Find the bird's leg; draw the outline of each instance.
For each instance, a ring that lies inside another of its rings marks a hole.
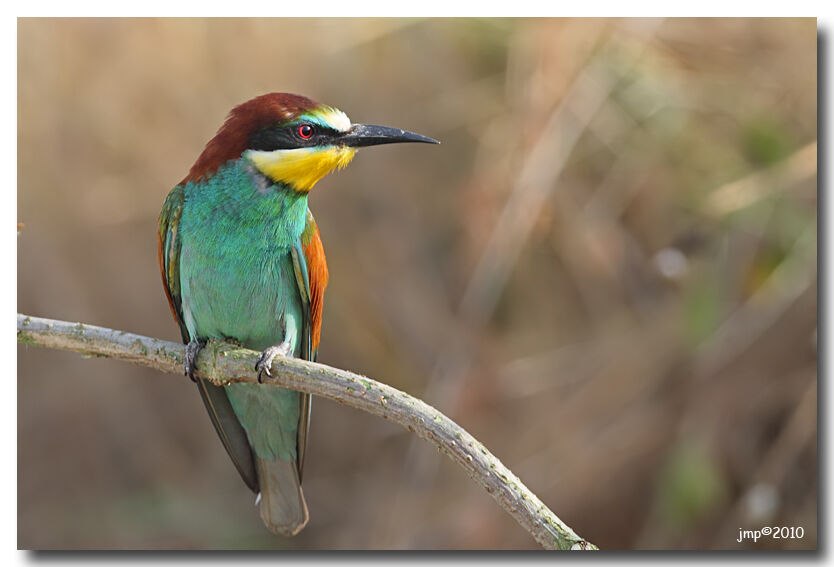
[[[186,347],[183,362],[184,373],[194,382],[196,382],[196,378],[194,376],[194,372],[196,368],[196,361],[198,353],[206,344],[206,340],[191,340]]]
[[[276,356],[280,355],[285,357],[289,355],[291,350],[291,344],[288,339],[277,345],[270,346],[262,352],[257,361],[254,368],[258,373],[258,379],[259,383],[263,383],[263,374],[271,376],[270,370],[272,362]]]

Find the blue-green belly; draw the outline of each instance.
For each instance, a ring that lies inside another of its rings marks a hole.
[[[225,183],[200,187],[190,195],[188,185],[181,221],[180,274],[183,318],[191,338],[231,338],[252,349],[260,351],[289,339],[292,356],[299,356],[303,323],[301,302],[290,252],[291,243],[306,213],[306,198],[300,203],[294,196],[263,192],[247,184],[247,174],[239,168],[226,173]],[[231,404],[257,455],[265,459],[295,459],[301,400],[299,393],[275,387],[252,384],[232,384],[225,388]],[[299,216],[299,223],[288,222],[288,215]]]

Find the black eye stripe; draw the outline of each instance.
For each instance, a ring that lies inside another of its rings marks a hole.
[[[279,128],[263,128],[252,133],[249,138],[248,143],[248,148],[261,151],[271,151],[279,149],[289,149],[297,146],[291,135],[285,129]]]
[[[335,130],[312,124],[312,133],[309,138],[303,138],[299,132],[299,128],[305,123],[295,123],[291,125],[271,126],[257,130],[249,136],[247,147],[252,150],[265,151],[273,151],[281,149],[293,149],[323,145],[333,142],[340,133]]]

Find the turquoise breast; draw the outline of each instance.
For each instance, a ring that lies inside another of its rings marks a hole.
[[[184,188],[185,198],[180,224],[181,238],[180,271],[183,319],[192,338],[232,338],[249,348],[260,351],[289,339],[293,356],[300,356],[303,321],[302,307],[290,250],[301,234],[306,218],[307,196],[269,183],[250,165],[241,159],[226,164],[207,181],[188,183]],[[274,387],[249,384],[234,384],[226,387],[227,395],[257,454],[262,458],[295,459],[301,394]]]

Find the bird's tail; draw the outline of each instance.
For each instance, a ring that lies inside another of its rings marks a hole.
[[[268,529],[274,533],[286,536],[294,536],[304,528],[308,521],[309,517],[295,461],[286,461],[279,458],[272,460],[256,458],[260,489],[259,499],[258,503],[261,517]]]

